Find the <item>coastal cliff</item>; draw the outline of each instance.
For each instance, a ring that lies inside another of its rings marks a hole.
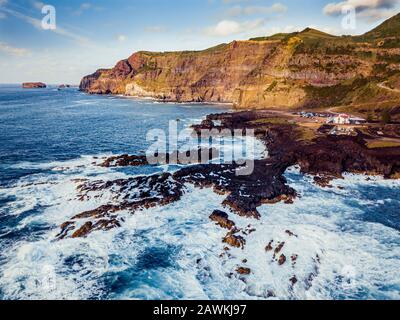
[[[113,69],[101,69],[81,80],[80,89],[90,94],[119,94],[141,97],[150,97],[165,101],[188,102],[231,102],[238,108],[261,108],[282,107],[286,108],[309,107],[354,106],[359,112],[378,111],[377,103],[381,107],[396,107],[400,101],[400,13],[370,32],[358,37],[347,36],[337,37],[309,28],[299,32],[288,34],[278,34],[270,37],[256,38],[245,41],[236,41],[200,51],[168,52],[137,52],[125,60],[119,61]]]

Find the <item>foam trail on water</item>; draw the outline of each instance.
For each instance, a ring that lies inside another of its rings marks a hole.
[[[385,211],[385,206],[400,206],[399,199],[391,195],[399,192],[400,182],[374,178],[368,182],[364,176],[347,175],[345,179],[333,182],[334,189],[323,189],[314,185],[311,177],[305,177],[292,167],[286,174],[289,184],[296,189],[301,197],[292,205],[283,204],[265,205],[259,209],[262,216],[260,220],[246,219],[230,213],[230,218],[246,233],[244,249],[223,250],[227,246],[221,242],[227,231],[216,226],[207,218],[215,209],[226,210],[221,205],[224,199],[209,189],[200,190],[188,185],[182,200],[162,208],[154,208],[135,213],[121,212],[124,222],[120,228],[105,232],[95,232],[85,239],[70,239],[55,241],[60,225],[78,213],[95,208],[112,200],[108,192],[84,202],[77,200],[76,186],[81,182],[75,179],[108,180],[127,177],[125,173],[96,166],[97,157],[88,156],[73,161],[38,165],[53,171],[51,175],[44,173],[23,178],[14,185],[0,190],[0,197],[15,197],[16,201],[5,205],[4,218],[16,222],[12,228],[2,231],[0,241],[2,252],[0,280],[0,297],[6,299],[217,299],[400,299],[400,280],[397,273],[400,254],[400,236],[398,230],[378,209]],[[273,240],[273,249],[284,242],[282,249],[274,256],[274,251],[266,251],[266,247]],[[246,267],[252,270],[250,276],[241,276],[236,271],[238,267]],[[371,198],[369,188],[380,188],[381,199]],[[35,214],[25,214],[34,207],[43,208]],[[281,266],[278,260],[283,254],[287,260]]]

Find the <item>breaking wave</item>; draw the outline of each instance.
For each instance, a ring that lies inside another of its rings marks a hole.
[[[398,267],[400,260],[400,219],[398,209],[400,205],[400,182],[349,174],[344,179],[332,182],[333,188],[322,189],[314,184],[312,178],[300,174],[297,168],[290,168],[285,175],[291,187],[298,191],[300,197],[291,205],[282,203],[260,206],[261,220],[245,218],[230,213],[230,217],[238,227],[246,232],[246,245],[243,250],[233,248],[227,250],[221,240],[227,233],[210,221],[209,216],[215,209],[220,209],[224,198],[209,189],[197,189],[187,184],[182,200],[160,208],[152,208],[135,213],[121,212],[124,221],[118,229],[94,232],[86,238],[55,240],[60,225],[76,214],[96,208],[108,202],[111,196],[105,192],[84,202],[78,200],[76,187],[83,181],[102,180],[107,181],[177,169],[171,166],[112,169],[97,166],[103,157],[124,152],[139,153],[145,146],[141,143],[125,144],[120,132],[111,137],[109,128],[94,134],[79,122],[83,143],[88,143],[87,147],[80,147],[79,152],[87,156],[75,156],[75,148],[65,145],[43,149],[22,163],[20,155],[14,157],[12,149],[2,150],[0,172],[4,176],[0,183],[0,299],[400,299],[400,280],[398,276]],[[131,138],[141,136],[132,129],[140,131],[138,121],[127,128],[126,111],[136,107],[138,111],[132,119],[142,112],[143,105],[137,107],[138,101],[127,99],[113,99],[116,111],[109,111],[110,99],[88,97],[73,93],[72,102],[64,106],[87,116],[88,110],[79,108],[100,108],[111,119],[108,125],[124,129]],[[180,118],[184,126],[217,109],[203,106],[195,111],[170,105],[168,119]],[[235,271],[240,267],[250,268],[252,273],[244,278]],[[265,156],[265,148],[258,144],[254,154],[255,158]],[[53,151],[65,147],[63,156],[53,158]],[[9,139],[20,134],[29,134],[30,130],[10,133]],[[90,155],[97,141],[103,141],[105,147],[99,147]],[[280,264],[275,253],[285,256],[286,263]],[[158,108],[152,115],[157,118],[157,113],[164,115],[168,113]],[[71,117],[69,110],[60,115]],[[265,250],[270,243],[273,250]],[[63,94],[55,92],[50,97]],[[85,134],[91,138],[85,141]],[[185,116],[186,112],[196,113]]]

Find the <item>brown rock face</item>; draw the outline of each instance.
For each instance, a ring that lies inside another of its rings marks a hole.
[[[233,247],[239,248],[243,248],[246,242],[244,238],[240,236],[237,236],[231,233],[227,233],[229,234],[224,238],[223,242],[228,244]]]
[[[286,259],[287,260],[285,255],[283,254],[279,257],[278,264],[281,266],[286,263]]]
[[[45,84],[41,82],[29,82],[27,83],[23,83],[22,86],[24,89],[30,89],[41,88],[45,88],[47,87],[46,84]]]
[[[382,35],[381,43],[377,39],[354,37],[336,37],[308,28],[301,32],[243,41],[234,41],[201,51],[167,52],[137,52],[127,59],[119,62],[111,69],[101,69],[91,75],[84,77],[80,85],[80,90],[95,94],[122,94],[141,97],[150,97],[166,101],[189,102],[229,102],[240,108],[249,108],[316,106],[326,105],[327,101],[336,100],[362,99],[362,97],[352,97],[350,90],[339,87],[326,95],[325,87],[343,86],[356,79],[368,79],[372,82],[382,76],[399,78],[400,68],[398,61],[398,40],[393,42],[393,36],[387,39]],[[380,89],[381,94],[400,97],[400,93],[390,92]],[[386,41],[397,44],[387,48],[379,44]],[[382,95],[376,94],[370,97],[380,102]],[[338,90],[346,91],[339,96]],[[363,86],[367,89],[368,80]],[[377,60],[372,59],[377,54]],[[397,79],[391,79],[395,84]]]
[[[241,275],[250,275],[251,273],[251,269],[242,267],[240,267],[237,269],[237,273]]]
[[[235,223],[233,221],[229,220],[229,215],[216,209],[210,217],[211,220],[215,222],[220,226],[223,228],[230,230],[231,229],[235,226]]]
[[[271,242],[266,246],[265,251],[268,252],[272,251],[273,250],[272,243],[273,245],[273,241],[269,241]]]

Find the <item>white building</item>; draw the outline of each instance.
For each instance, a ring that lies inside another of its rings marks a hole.
[[[350,120],[351,123],[354,124],[358,125],[363,124],[364,124],[368,121],[362,118],[356,117],[351,117]]]
[[[345,114],[338,114],[340,115],[336,115],[328,119],[327,123],[340,124],[351,124],[351,119],[349,115]]]

